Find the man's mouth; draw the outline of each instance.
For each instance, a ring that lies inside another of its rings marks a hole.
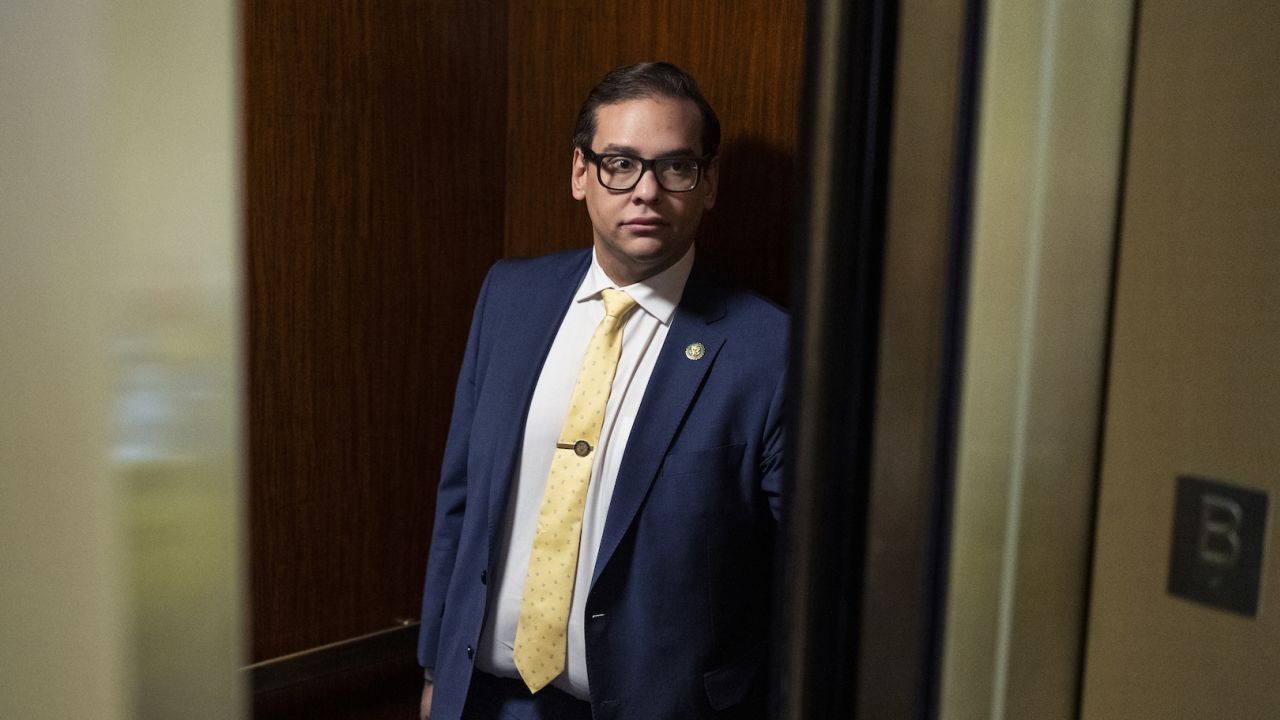
[[[665,224],[661,218],[656,217],[643,217],[630,219],[623,222],[624,226],[636,228],[651,228],[660,226]]]

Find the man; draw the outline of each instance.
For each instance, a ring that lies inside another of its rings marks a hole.
[[[690,76],[665,62],[614,69],[591,92],[577,118],[571,174],[572,195],[585,203],[592,226],[592,249],[495,264],[480,293],[458,385],[443,467],[424,594],[419,659],[426,671],[421,714],[434,720],[521,718],[648,720],[763,717],[766,681],[772,548],[780,502],[787,321],[782,311],[750,293],[734,289],[696,258],[694,236],[704,211],[714,205],[718,181],[719,122]]]

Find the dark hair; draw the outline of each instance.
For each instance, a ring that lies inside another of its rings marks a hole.
[[[581,108],[576,121],[573,139],[574,146],[590,150],[597,127],[597,109],[602,106],[642,98],[669,98],[689,100],[696,105],[701,115],[701,143],[703,153],[707,156],[716,155],[720,142],[720,123],[714,111],[701,93],[694,78],[675,65],[664,62],[648,62],[619,67],[609,72],[589,93]]]

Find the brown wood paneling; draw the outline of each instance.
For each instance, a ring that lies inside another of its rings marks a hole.
[[[252,659],[261,660],[378,630],[417,616],[435,486],[456,373],[469,321],[469,307],[485,270],[502,253],[503,164],[484,159],[503,156],[506,27],[504,4],[469,1],[335,0],[319,3],[248,0],[243,4],[248,291],[249,439]]]
[[[716,208],[705,219],[701,247],[716,255],[718,262],[779,302],[787,299],[791,214],[803,63],[805,4],[802,0],[781,0],[771,3],[670,0],[637,3],[618,0],[566,0],[548,3],[510,3],[509,38],[505,254],[533,255],[590,244],[590,231],[585,209],[571,198],[569,188],[572,125],[584,96],[606,71],[621,64],[650,60],[672,61],[693,74],[720,117],[723,129],[721,190]]]
[[[422,685],[422,670],[411,656],[400,660],[372,664],[357,670],[322,677],[297,685],[255,695],[253,699],[253,720],[411,720],[416,717]]]

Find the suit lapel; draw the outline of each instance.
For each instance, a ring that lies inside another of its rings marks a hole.
[[[724,337],[710,326],[725,314],[723,295],[698,262],[691,274],[647,386],[638,414],[631,430],[612,496],[592,578],[592,587],[632,523],[644,500],[676,433],[724,342]],[[694,361],[686,356],[686,348],[693,343],[701,343],[706,350],[702,358]]]
[[[587,251],[573,256],[555,272],[549,273],[536,285],[514,289],[521,297],[505,304],[507,310],[499,327],[499,336],[485,383],[497,383],[498,397],[508,398],[507,409],[519,417],[512,421],[494,422],[490,449],[488,523],[491,549],[501,540],[510,488],[520,454],[521,442],[534,389],[558,329],[590,262],[591,254]]]

